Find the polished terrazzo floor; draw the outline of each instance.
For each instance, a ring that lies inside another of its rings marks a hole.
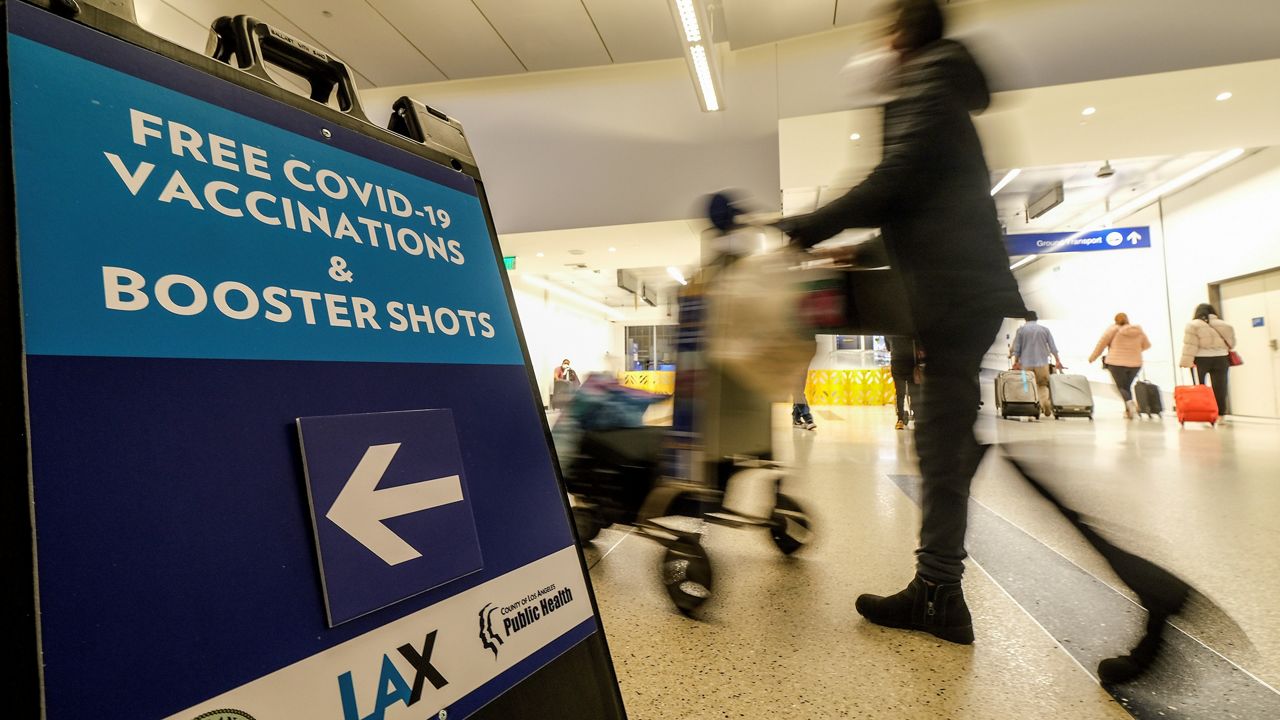
[[[996,457],[987,459],[975,481],[973,522],[984,529],[982,554],[974,543],[965,586],[978,638],[972,647],[953,646],[922,634],[881,629],[861,621],[852,608],[858,592],[894,592],[910,580],[919,513],[907,490],[916,471],[910,432],[894,431],[889,408],[815,408],[819,429],[812,433],[790,429],[785,406],[776,408],[776,452],[798,469],[787,485],[815,518],[816,541],[794,558],[782,558],[762,530],[709,527],[706,543],[716,574],[715,596],[696,621],[676,614],[657,578],[661,547],[620,527],[604,531],[586,552],[629,717],[638,720],[677,718],[1015,718],[1270,717],[1275,685],[1280,684],[1280,582],[1280,425],[1239,420],[1216,429],[1121,419],[1118,404],[1099,396],[1098,421],[1009,422],[984,413],[979,435],[1033,461],[1062,496],[1095,518],[1110,538],[1166,566],[1206,594],[1215,605],[1178,620],[1183,642],[1217,663],[1197,676],[1230,673],[1237,683],[1182,679],[1110,694],[1096,683],[1090,652],[1123,652],[1139,632],[1140,612],[1100,601],[1125,590],[1079,536]],[[1036,601],[1034,591],[1054,587],[1056,604]]]

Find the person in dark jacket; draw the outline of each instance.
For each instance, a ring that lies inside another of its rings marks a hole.
[[[978,380],[981,358],[994,340],[1004,317],[1022,316],[1026,310],[1012,274],[990,190],[990,174],[970,114],[984,110],[991,100],[984,75],[964,45],[944,38],[944,18],[935,0],[898,0],[891,42],[899,58],[885,84],[892,99],[885,105],[882,161],[861,184],[815,213],[783,219],[777,226],[806,248],[853,227],[880,228],[891,265],[902,275],[919,341],[928,358],[924,371],[925,392],[917,412],[916,444],[922,476],[922,522],[915,577],[904,591],[887,597],[863,594],[855,602],[858,612],[879,625],[923,630],[948,641],[967,644],[973,641],[972,620],[961,589],[970,484],[982,454],[973,432],[980,396]]]

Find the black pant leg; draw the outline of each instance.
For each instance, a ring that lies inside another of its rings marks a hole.
[[[906,418],[905,400],[909,391],[909,378],[901,376],[893,376],[895,391],[895,409],[898,420],[905,422]]]
[[[1125,402],[1133,400],[1132,387],[1134,382],[1139,373],[1140,368],[1135,368],[1112,365],[1108,365],[1108,369],[1111,375],[1119,393]]]
[[[957,583],[962,579],[970,483],[982,455],[972,429],[977,417],[980,392],[978,377],[982,357],[991,344],[1002,322],[1000,318],[966,318],[939,323],[929,331],[922,331],[921,337],[928,359],[924,371],[924,391],[917,413],[916,442],[922,476],[921,502],[922,520],[916,572],[927,580],[940,583]]]
[[[1220,415],[1225,415],[1228,411],[1229,390],[1228,385],[1229,359],[1224,356],[1216,358],[1212,366],[1210,379]]]
[[[1228,396],[1228,386],[1227,375],[1229,371],[1229,359],[1224,356],[1197,356],[1194,361],[1199,377],[1199,383],[1211,385],[1217,403],[1219,415],[1227,414]]]

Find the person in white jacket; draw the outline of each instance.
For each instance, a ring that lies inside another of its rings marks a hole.
[[[1141,326],[1130,323],[1127,313],[1116,313],[1114,324],[1105,331],[1088,360],[1090,364],[1105,352],[1104,366],[1109,371],[1125,405],[1125,418],[1129,419],[1138,416],[1138,410],[1132,395],[1132,386],[1142,367],[1142,353],[1152,346]]]
[[[1194,367],[1199,372],[1199,384],[1211,384],[1220,416],[1228,414],[1228,376],[1230,365],[1229,354],[1235,346],[1235,335],[1233,327],[1219,318],[1214,307],[1206,302],[1196,307],[1193,320],[1186,325],[1180,363],[1181,367],[1189,368]]]

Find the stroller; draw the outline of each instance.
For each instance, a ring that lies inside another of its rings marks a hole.
[[[811,520],[798,503],[780,490],[788,471],[771,459],[771,400],[707,360],[706,282],[693,282],[680,298],[679,356],[672,427],[645,427],[641,419],[645,408],[663,397],[624,388],[610,378],[597,375],[587,379],[553,431],[580,541],[588,542],[609,524],[626,524],[667,548],[661,564],[661,580],[675,606],[686,615],[694,613],[712,596],[713,576],[711,563],[701,541],[705,524],[765,529],[779,551],[788,556],[802,548],[812,538]],[[696,518],[695,528],[675,518]]]

